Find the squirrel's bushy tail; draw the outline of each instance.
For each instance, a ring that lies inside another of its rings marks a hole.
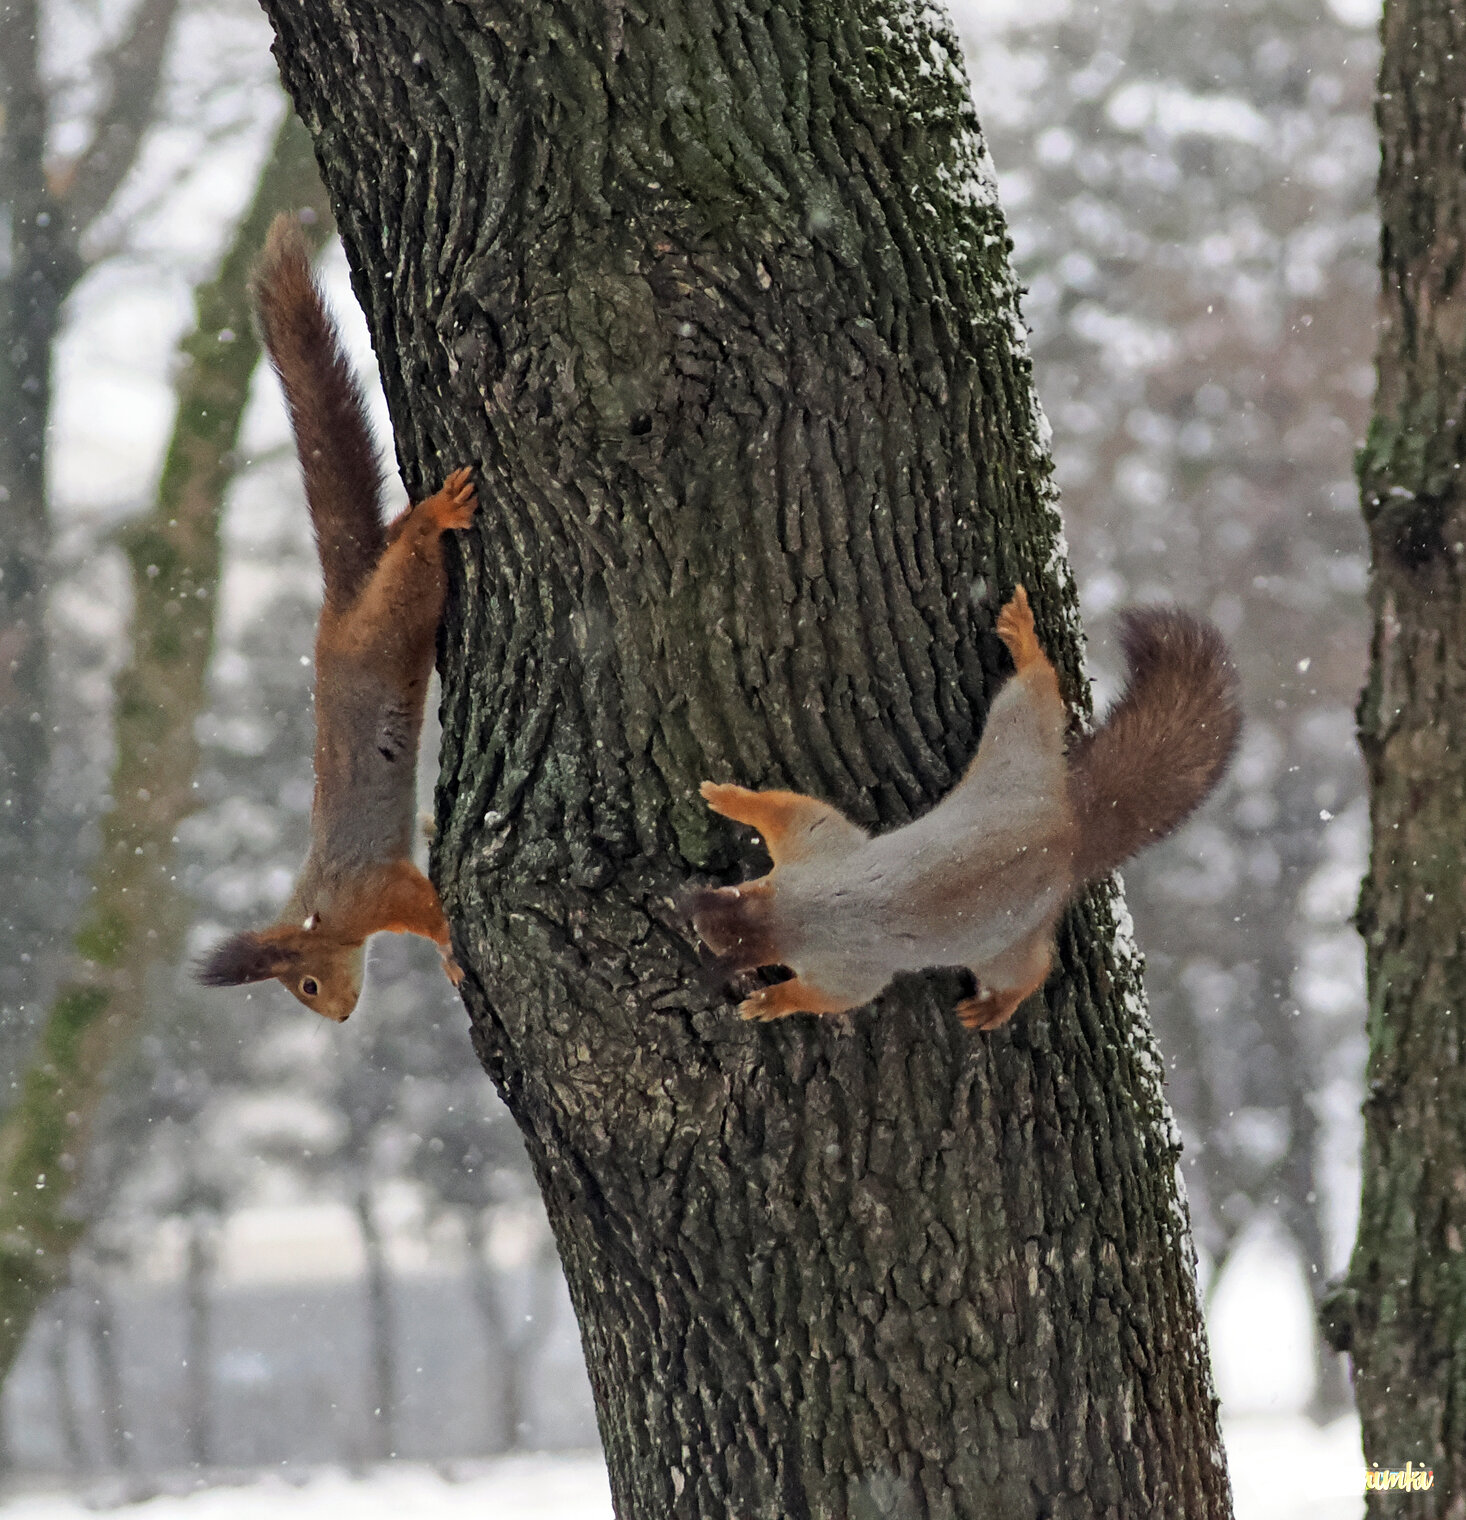
[[[1212,625],[1173,609],[1131,609],[1120,616],[1120,641],[1129,666],[1127,685],[1096,731],[1080,740],[1070,752],[1068,768],[1079,843],[1074,869],[1079,880],[1100,879],[1136,852],[1174,831],[1221,780],[1236,746],[1242,726],[1237,677],[1220,634]]]
[[[252,285],[263,340],[287,399],[325,580],[327,602],[340,607],[350,602],[370,575],[386,543],[379,510],[383,476],[363,397],[311,271],[308,249],[296,218],[282,214],[271,225]]]

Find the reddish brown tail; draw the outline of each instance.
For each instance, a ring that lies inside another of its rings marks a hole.
[[[263,340],[285,392],[305,482],[306,492],[324,575],[327,601],[339,607],[350,603],[377,563],[386,542],[379,509],[383,477],[362,394],[311,272],[306,244],[295,218],[281,214],[271,225],[253,283]]]
[[[1070,786],[1080,840],[1075,873],[1083,880],[1099,879],[1139,850],[1173,832],[1221,780],[1237,744],[1242,724],[1236,674],[1221,636],[1212,625],[1173,609],[1132,609],[1121,615],[1120,641],[1130,667],[1126,687],[1095,733],[1078,742],[1069,757]]]

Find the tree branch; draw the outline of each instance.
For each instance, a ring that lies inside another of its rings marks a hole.
[[[59,186],[74,236],[80,238],[110,202],[136,160],[143,136],[152,120],[172,26],[178,10],[178,0],[141,0],[128,33],[117,43],[105,65],[108,76],[107,98],[98,115],[92,141],[72,166],[68,180]]]

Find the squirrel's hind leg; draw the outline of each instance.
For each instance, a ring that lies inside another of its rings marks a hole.
[[[463,467],[450,474],[439,491],[415,509],[429,515],[439,531],[460,530],[470,528],[477,505],[476,491],[471,479],[473,467]]]
[[[973,968],[979,984],[977,995],[959,1002],[956,1009],[959,1020],[967,1028],[990,1032],[1007,1022],[1022,1003],[1041,988],[1047,978],[1053,956],[1052,932],[1047,929],[1002,955],[998,960],[981,968]]]
[[[738,1009],[742,1018],[755,1021],[770,1021],[800,1012],[823,1014],[844,1012],[859,1005],[848,999],[824,993],[797,976],[761,989],[744,1000]]]
[[[407,509],[386,529],[387,545],[364,588],[333,631],[332,641],[370,658],[376,665],[412,684],[414,698],[418,681],[425,693],[447,583],[439,541],[444,530],[468,527],[477,502],[467,469],[461,469],[433,496]]]
[[[1025,588],[1020,584],[1015,589],[1013,595],[1000,612],[994,628],[1006,646],[1014,662],[1015,670],[1019,674],[1036,662],[1049,663],[1038,641],[1031,609]]]

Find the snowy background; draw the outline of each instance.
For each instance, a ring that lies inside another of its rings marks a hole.
[[[1363,1002],[1360,948],[1348,922],[1364,857],[1365,819],[1350,709],[1363,677],[1365,550],[1350,468],[1372,387],[1375,5],[1293,0],[970,0],[954,9],[1012,229],[1095,667],[1105,682],[1107,613],[1130,599],[1173,598],[1213,616],[1239,649],[1249,714],[1246,747],[1225,795],[1184,835],[1127,874],[1186,1159],[1240,1518],[1361,1514],[1362,1463],[1341,1369],[1314,1335],[1310,1300],[1346,1259],[1355,1213]],[[330,1030],[263,992],[227,1023],[179,978],[145,1046],[121,1076],[87,1185],[92,1226],[70,1290],[40,1320],[1,1405],[14,1485],[6,1510],[38,1519],[153,1492],[145,1514],[353,1513],[593,1517],[610,1513],[574,1326],[513,1127],[473,1063],[462,1016],[423,946],[378,949],[362,1017]],[[172,44],[164,106],[132,174],[90,240],[91,269],[67,305],[50,435],[55,581],[50,606],[57,764],[53,804],[76,844],[59,878],[77,892],[107,781],[110,695],[127,620],[126,566],[107,535],[149,501],[172,416],[175,342],[191,320],[191,298],[242,207],[281,110],[264,21],[250,5],[200,2],[186,8]],[[259,378],[232,491],[201,809],[181,837],[181,877],[197,910],[189,948],[272,909],[288,889],[309,804],[307,668],[317,580],[278,396]],[[56,155],[77,151],[96,101],[88,60],[126,23],[127,6],[51,3],[46,9]],[[6,1007],[7,1051],[19,1063],[36,1001]],[[207,1366],[208,1407],[199,1409],[179,1371],[190,1355]],[[339,252],[326,265],[338,311],[351,304]],[[369,369],[363,324],[349,311],[353,342]]]

